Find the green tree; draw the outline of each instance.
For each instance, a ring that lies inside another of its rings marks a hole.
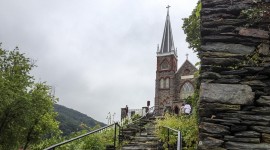
[[[188,18],[184,18],[183,20],[184,22],[182,28],[183,29],[185,34],[186,34],[186,42],[190,43],[189,44],[189,48],[192,48],[196,53],[198,49],[199,49],[201,44],[200,37],[200,13],[202,5],[200,1],[199,1],[196,7],[192,12],[192,13]]]
[[[30,75],[30,71],[32,70],[35,65],[23,54],[19,52],[18,48],[11,51],[5,50],[0,47],[0,102],[0,149],[18,149],[18,147],[22,147],[26,149],[30,143],[36,142],[42,138],[44,138],[55,131],[55,133],[58,133],[58,124],[55,120],[55,114],[53,110],[53,105],[57,99],[50,95],[50,88],[44,83],[34,83],[34,78]]]
[[[34,143],[38,142],[41,138],[44,138],[44,135],[50,136],[54,136],[51,134],[57,134],[59,130],[58,129],[58,124],[55,120],[56,113],[54,111],[53,105],[56,101],[56,99],[49,93],[50,89],[49,86],[48,86],[43,83],[38,83],[33,85],[35,86],[29,91],[30,97],[28,102],[29,102],[27,106],[28,108],[27,112],[25,112],[26,116],[25,117],[25,131],[24,131],[26,136],[23,142],[24,144],[24,149],[26,149],[30,143]]]

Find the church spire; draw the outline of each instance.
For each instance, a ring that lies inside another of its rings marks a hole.
[[[165,8],[167,8],[167,14],[166,19],[165,26],[164,30],[163,35],[161,46],[159,51],[158,54],[175,54],[176,56],[174,44],[172,31],[171,26],[170,20],[169,11],[170,6],[169,5]]]

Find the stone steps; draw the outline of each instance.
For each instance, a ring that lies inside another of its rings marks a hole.
[[[154,136],[137,136],[139,137],[135,137],[131,140],[133,140],[137,142],[143,142],[154,141],[158,141],[158,138]]]
[[[129,127],[122,133],[128,133],[129,129],[128,128],[132,126],[133,130],[131,131],[135,131],[134,128],[135,127],[137,126],[137,130],[138,129],[134,136],[129,136],[128,142],[129,143],[123,146],[122,146],[121,150],[162,150],[162,144],[160,144],[159,140],[160,139],[156,137],[154,133],[155,131],[154,123],[155,119],[154,120],[152,116],[151,119],[143,119],[142,122],[136,122],[136,124],[132,125],[127,126]]]

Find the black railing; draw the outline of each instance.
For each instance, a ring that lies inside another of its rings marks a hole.
[[[109,125],[93,131],[91,131],[87,133],[70,139],[56,144],[44,149],[45,150],[56,150],[54,149],[63,145],[67,144],[76,140],[78,140],[85,137],[90,135],[101,131],[111,127],[114,126],[114,150],[116,147],[116,142],[117,136],[118,138],[119,145],[120,143],[123,139],[122,138],[121,131],[120,133],[121,129],[121,127],[123,131],[123,127],[120,126],[118,122],[117,121],[116,123]],[[145,115],[144,115],[139,118],[135,120],[130,123],[126,124],[128,125],[139,121],[146,117],[146,118],[150,116],[155,115],[155,107],[150,107],[152,108],[149,108]],[[117,135],[117,127],[119,127],[119,129],[118,136]]]
[[[44,149],[45,150],[55,150],[55,148],[59,147],[66,144],[76,140],[78,140],[89,135],[102,131],[106,129],[114,126],[114,150],[116,147],[116,136],[117,138],[116,131],[118,126],[119,128],[119,132],[120,130],[120,126],[117,121],[116,123],[109,125],[93,131],[91,131],[87,133],[76,137],[56,144]],[[120,133],[121,132],[117,133],[120,134]]]
[[[177,150],[182,150],[182,136],[180,131],[166,126],[160,126],[163,128],[167,130],[167,134],[164,134],[168,136],[164,139],[166,139],[168,149],[173,148],[169,146],[172,146],[169,144],[170,138],[170,130],[177,133],[177,141],[176,142],[177,146]]]

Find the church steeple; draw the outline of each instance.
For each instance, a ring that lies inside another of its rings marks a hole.
[[[169,11],[170,6],[169,5],[165,8],[169,9],[167,11],[166,21],[165,22],[165,26],[164,30],[163,35],[161,46],[157,53],[158,55],[161,54],[161,55],[172,54],[177,55],[176,52],[174,45],[173,36],[171,26],[170,20]]]

